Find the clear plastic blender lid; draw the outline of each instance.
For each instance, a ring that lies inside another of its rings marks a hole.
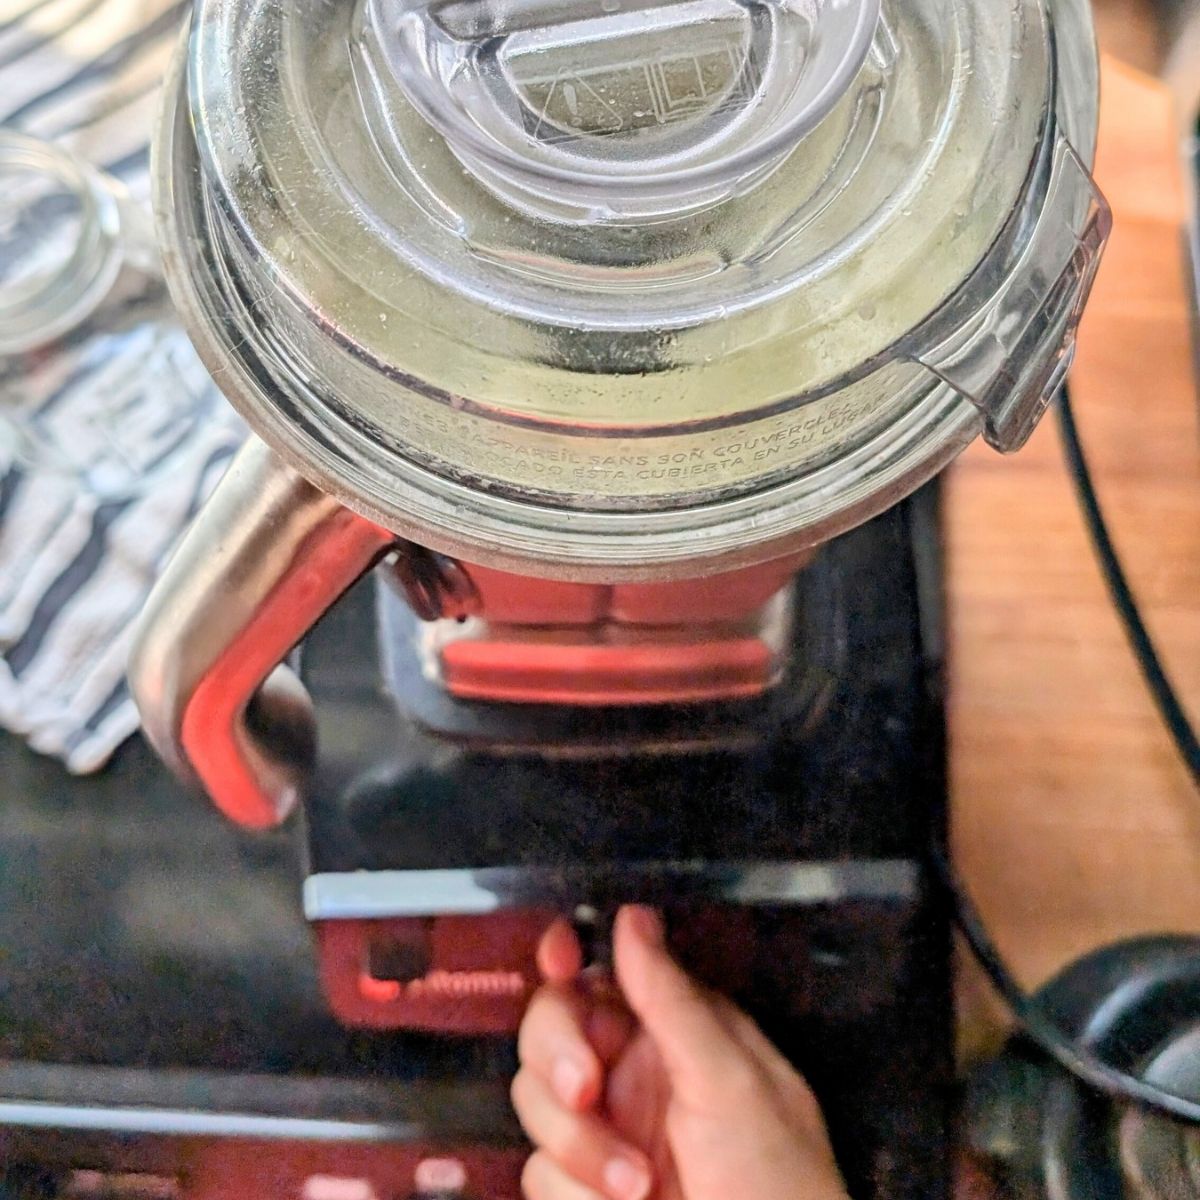
[[[994,296],[1021,253],[990,261],[1036,227],[1063,131],[1089,153],[1095,100],[1078,36],[1087,21],[1076,0],[358,0],[197,0],[188,63],[189,106],[209,223],[238,331],[270,365],[271,383],[247,414],[263,432],[303,423],[346,491],[376,513],[405,505],[380,499],[409,467],[512,500],[600,512],[734,497],[830,464],[946,384],[924,365],[920,338],[953,335],[930,324],[946,312],[959,324]],[[795,456],[766,448],[739,473],[726,471],[751,424]],[[1003,318],[1019,332],[1042,303],[1046,276]],[[1072,35],[1056,44],[1055,9]]]
[[[399,81],[407,97],[477,175],[514,198],[575,205],[592,220],[672,213],[728,194],[777,164],[840,100],[867,57],[879,20],[879,0],[589,0],[432,0],[368,0],[362,13],[362,38],[378,69]]]

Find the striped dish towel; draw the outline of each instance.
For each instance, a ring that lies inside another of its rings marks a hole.
[[[37,461],[0,447],[0,724],[23,737],[38,751],[58,757],[76,774],[98,770],[139,724],[124,678],[132,625],[162,564],[244,438],[244,429],[206,373],[167,305],[129,303],[115,329],[99,330],[20,379],[21,417],[86,465],[85,471],[40,470]],[[187,6],[172,0],[0,0],[0,124],[43,139],[57,141],[122,181],[137,200],[149,204],[148,147],[159,91]]]

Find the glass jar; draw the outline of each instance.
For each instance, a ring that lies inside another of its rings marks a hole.
[[[119,182],[58,147],[10,130],[0,130],[0,424],[6,457],[21,470],[63,476],[99,500],[131,496],[152,484],[156,470],[187,435],[190,426],[212,404],[212,384],[180,330],[164,283],[151,219]]]

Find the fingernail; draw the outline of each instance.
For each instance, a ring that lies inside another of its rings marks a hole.
[[[587,1074],[583,1067],[575,1060],[567,1057],[557,1059],[552,1070],[552,1081],[555,1091],[563,1103],[572,1107],[578,1104],[587,1082]]]
[[[643,906],[631,906],[627,911],[627,918],[631,925],[634,933],[642,940],[652,945],[658,946],[663,944],[664,938],[664,931],[661,919],[653,909]]]
[[[605,1166],[603,1176],[606,1191],[616,1200],[645,1200],[649,1193],[651,1185],[651,1178],[646,1168],[640,1164],[625,1158],[612,1158]]]

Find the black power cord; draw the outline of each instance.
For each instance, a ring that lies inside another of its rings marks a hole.
[[[1107,1096],[1181,1123],[1200,1124],[1200,1103],[1175,1095],[1106,1063],[1086,1045],[1064,1033],[1016,981],[996,947],[962,880],[940,847],[934,847],[933,864],[952,905],[959,928],[994,988],[1016,1017],[1026,1036],[1056,1063],[1086,1085]],[[1200,741],[1167,674],[1134,597],[1105,521],[1079,438],[1068,390],[1064,385],[1058,408],[1066,458],[1103,574],[1147,684],[1193,780],[1200,788]]]
[[[1067,1072],[1089,1087],[1106,1096],[1178,1122],[1200,1125],[1200,1103],[1175,1095],[1105,1062],[1085,1044],[1066,1034],[1018,984],[995,945],[963,883],[939,846],[934,850],[933,865],[951,901],[958,927],[993,987],[1013,1014],[1026,1037]]]
[[[1142,617],[1102,512],[1079,437],[1068,388],[1063,386],[1058,410],[1065,455],[1074,481],[1087,526],[1107,585],[1139,665],[1162,717],[1196,786],[1200,789],[1200,740],[1165,670],[1160,656]]]

